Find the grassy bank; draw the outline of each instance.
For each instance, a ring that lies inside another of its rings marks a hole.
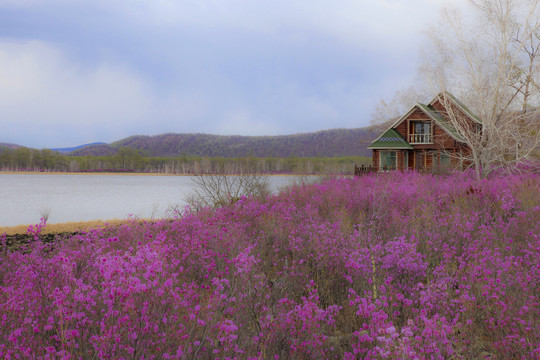
[[[97,171],[87,172],[80,171],[75,172],[59,171],[0,171],[0,174],[18,174],[41,175],[104,175],[127,176],[191,176],[184,174],[176,174],[158,173],[136,172],[101,172]]]
[[[415,174],[387,173],[355,178],[333,179],[317,184],[292,187],[262,201],[242,200],[228,207],[185,214],[173,221],[129,222],[110,228],[91,230],[63,241],[51,251],[47,244],[35,242],[24,252],[3,251],[0,256],[0,357],[183,359],[187,358],[270,359],[363,359],[540,358],[540,175],[503,176],[477,182],[464,173],[446,177]]]
[[[126,220],[114,219],[108,220],[99,220],[80,222],[70,222],[54,224],[48,224],[43,228],[41,232],[45,234],[62,233],[70,232],[85,231],[94,228],[110,226],[110,225],[115,226],[122,224],[126,222]],[[17,225],[19,226],[0,227],[0,234],[14,235],[15,234],[23,234],[27,232],[29,225]]]
[[[134,172],[69,172],[61,171],[57,172],[51,171],[46,171],[41,172],[37,171],[0,171],[0,174],[11,174],[46,175],[90,175],[88,176],[97,175],[102,175],[125,176],[193,176],[193,174],[167,173],[156,173]],[[264,176],[299,176],[316,177],[322,175],[312,174],[305,174],[283,173],[270,173],[268,174],[264,174]],[[235,174],[224,174],[229,176],[235,176]],[[216,175],[211,173],[210,175]],[[202,176],[206,176],[203,173]]]

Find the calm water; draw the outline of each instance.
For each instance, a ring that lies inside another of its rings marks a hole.
[[[48,223],[58,223],[72,221],[102,220],[117,218],[122,219],[132,216],[147,218],[159,218],[167,215],[167,210],[177,205],[184,207],[184,197],[191,192],[193,187],[192,178],[188,176],[89,175],[0,174],[0,226],[9,226],[38,223],[43,213],[50,212]],[[271,190],[275,191],[284,186],[291,184],[295,179],[294,177],[276,176],[269,179]]]

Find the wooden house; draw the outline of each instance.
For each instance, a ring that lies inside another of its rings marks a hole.
[[[470,150],[464,138],[452,123],[451,118],[461,123],[463,128],[472,129],[472,131],[481,131],[481,121],[462,103],[449,93],[444,92],[439,94],[428,104],[417,103],[405,114],[396,121],[367,147],[372,150],[373,162],[373,167],[375,171],[413,169],[419,171],[435,171],[446,168],[462,168],[466,165],[464,159]]]

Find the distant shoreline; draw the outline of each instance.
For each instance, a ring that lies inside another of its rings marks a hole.
[[[95,228],[119,225],[133,221],[129,219],[111,219],[107,220],[93,220],[74,222],[67,222],[47,224],[42,231],[43,234],[49,234],[71,232],[84,231]],[[0,235],[4,234],[8,235],[25,234],[29,226],[34,224],[21,224],[13,226],[0,226]]]
[[[130,172],[91,172],[93,171],[85,172],[50,172],[28,171],[0,171],[0,175],[2,174],[33,175],[105,175],[138,176],[193,176],[190,174],[179,174],[157,173]]]
[[[160,173],[153,173],[131,172],[49,172],[27,171],[0,171],[0,175],[6,174],[7,175],[103,175],[126,176],[199,176],[194,174],[182,174]],[[282,173],[278,173],[270,174],[262,173],[259,175],[266,176],[323,176],[326,174],[304,174]],[[239,174],[203,174],[206,175],[229,175],[233,176]],[[340,176],[344,174],[335,174]]]

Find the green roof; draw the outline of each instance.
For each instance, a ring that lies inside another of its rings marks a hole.
[[[378,149],[379,148],[393,148],[410,149],[414,149],[395,129],[391,128],[385,132],[371,144],[367,147],[372,149],[374,148]]]
[[[475,114],[463,103],[452,94],[446,91],[444,93],[450,97],[466,114],[474,120],[479,123],[482,123],[482,121],[480,117],[479,117]]]
[[[424,104],[418,103],[417,105],[427,114],[440,126],[449,134],[455,139],[461,142],[465,142],[463,138],[453,126],[431,107]]]

